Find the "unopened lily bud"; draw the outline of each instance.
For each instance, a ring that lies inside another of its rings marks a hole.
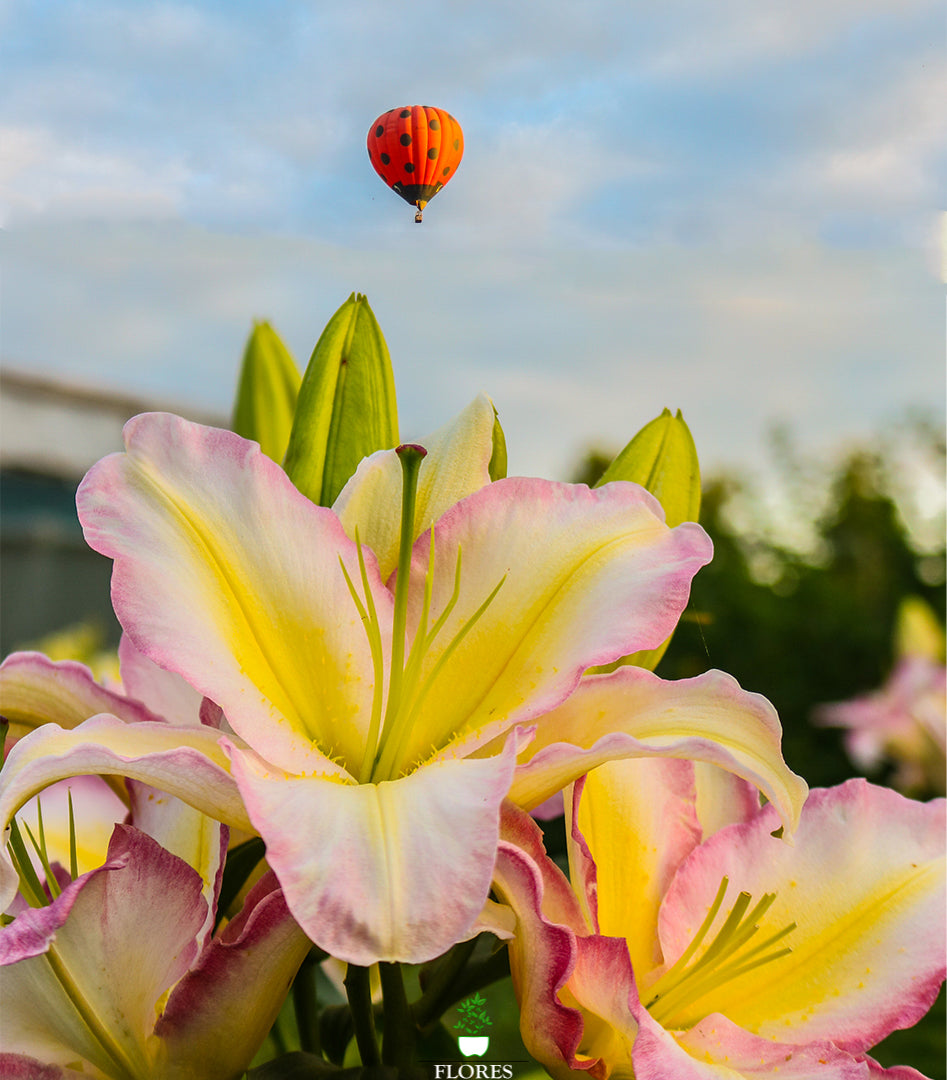
[[[679,409],[674,416],[666,407],[660,415],[642,428],[616,457],[595,486],[618,480],[637,482],[656,497],[665,511],[667,524],[672,527],[686,521],[698,521],[701,494],[699,464],[693,439]]]
[[[266,456],[281,462],[288,444],[301,378],[291,354],[268,322],[256,322],[245,347],[237,395],[233,413],[232,428],[239,435],[258,442]]]
[[[319,505],[330,506],[363,458],[378,450],[393,448],[399,441],[394,379],[386,343],[365,296],[353,293],[331,318],[316,345],[302,381],[284,466],[296,487]]]
[[[698,521],[701,493],[699,465],[694,441],[680,411],[673,415],[666,407],[660,415],[642,428],[612,462],[596,486],[615,481],[631,481],[639,484],[656,497],[663,507],[668,525],[673,527],[687,521]],[[654,670],[670,643],[670,637],[656,649],[637,652],[596,670],[611,671],[619,666],[628,665]]]

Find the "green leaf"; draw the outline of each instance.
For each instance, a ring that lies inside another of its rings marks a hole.
[[[599,480],[597,486],[614,481],[631,481],[639,484],[656,497],[663,507],[668,525],[673,527],[686,521],[697,521],[700,507],[701,491],[699,464],[695,444],[680,411],[673,415],[666,407],[661,415],[642,428],[616,457]],[[607,665],[590,669],[594,672],[611,672],[623,664],[654,670],[671,641],[671,636],[657,648],[638,652]]]
[[[391,449],[398,444],[397,409],[393,374],[386,342],[365,297],[353,293],[332,317],[316,345],[302,381],[284,466],[296,487],[319,505],[331,506],[362,458],[380,449]]]
[[[231,428],[245,438],[259,442],[264,454],[281,463],[286,451],[301,381],[301,377],[293,358],[269,323],[264,321],[255,323],[245,348]]]

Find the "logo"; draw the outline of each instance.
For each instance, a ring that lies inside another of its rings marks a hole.
[[[481,1033],[486,1026],[493,1026],[485,1008],[486,1002],[478,992],[463,1001],[457,1008],[460,1017],[454,1028],[459,1029],[461,1033],[458,1038],[458,1046],[464,1057],[483,1056],[489,1045],[489,1036]],[[502,1077],[481,1077],[477,1076],[476,1080],[502,1080]],[[475,1080],[472,1077],[458,1080]],[[445,1076],[444,1080],[454,1080]]]
[[[508,1063],[464,1062],[460,1063],[438,1063],[433,1065],[434,1080],[512,1080],[513,1074],[513,1065]]]

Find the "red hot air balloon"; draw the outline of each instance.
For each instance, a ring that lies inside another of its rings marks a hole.
[[[459,123],[446,111],[428,106],[413,106],[392,109],[378,117],[369,130],[367,148],[373,167],[389,187],[417,209],[415,221],[421,223],[423,208],[453,176],[463,156],[463,135]]]

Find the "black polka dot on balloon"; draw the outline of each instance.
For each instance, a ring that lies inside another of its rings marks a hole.
[[[384,133],[384,126],[380,124],[375,128],[375,137],[381,137]]]
[[[411,134],[405,133],[400,136],[400,142],[402,146],[407,146],[411,144],[412,139]]]
[[[436,118],[432,118],[429,124],[430,130],[435,131],[439,130],[440,128],[439,122]]]
[[[455,150],[459,150],[460,146],[460,141],[459,139],[455,139],[453,143],[453,146]]]
[[[427,152],[427,157],[431,160],[435,160],[438,155],[438,148],[434,147],[430,147]]]
[[[447,176],[449,174],[450,170],[450,166],[445,166],[443,170],[442,169],[442,174],[443,176]]]
[[[404,166],[404,170],[408,173],[413,173],[414,169],[414,164],[411,162],[406,162]]]
[[[403,109],[400,113],[400,118],[408,118],[411,114],[410,109]]]
[[[380,156],[381,162],[385,165],[390,164],[391,159],[389,154],[383,152]]]

